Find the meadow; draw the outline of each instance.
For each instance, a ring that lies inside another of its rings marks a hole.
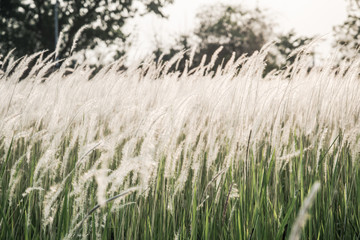
[[[312,68],[305,49],[299,51],[295,63],[285,69],[262,76],[267,47],[253,55],[230,59],[223,68],[213,69],[217,55],[213,55],[209,64],[192,67],[191,57],[187,63],[188,69],[183,73],[168,71],[179,63],[181,53],[168,62],[155,63],[150,60],[121,71],[124,59],[119,60],[105,67],[94,75],[86,62],[73,69],[67,69],[71,56],[58,69],[51,56],[44,58],[42,52],[14,61],[10,54],[2,59],[0,74],[0,239],[360,239],[360,57],[335,67],[335,57],[327,59],[323,67]],[[35,59],[36,63],[20,81],[29,64]]]

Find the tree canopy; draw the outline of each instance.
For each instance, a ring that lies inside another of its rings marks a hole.
[[[239,5],[214,5],[205,9],[197,15],[200,21],[199,26],[195,31],[196,36],[199,38],[199,44],[200,54],[204,54],[215,51],[221,45],[223,49],[219,56],[220,58],[231,55],[233,51],[238,56],[245,53],[250,54],[259,49],[268,41],[272,33],[271,23],[268,21],[266,16],[258,9],[252,10],[245,10]]]
[[[349,5],[348,8],[348,14],[347,18],[344,23],[334,28],[336,44],[339,47],[342,54],[342,59],[351,59],[355,55],[360,53],[360,0],[348,0]]]
[[[293,62],[295,57],[288,58],[288,55],[297,48],[309,43],[312,38],[304,37],[297,37],[293,31],[285,34],[275,34],[272,27],[273,24],[262,10],[258,9],[250,10],[243,8],[242,5],[232,5],[216,4],[204,8],[197,16],[199,23],[192,35],[183,35],[177,40],[176,44],[167,51],[158,46],[154,54],[156,60],[162,59],[164,61],[171,59],[175,54],[183,49],[187,49],[191,47],[191,39],[195,44],[197,49],[192,59],[193,66],[197,66],[201,63],[203,56],[207,55],[205,63],[209,63],[214,52],[222,46],[221,52],[218,52],[218,57],[213,66],[214,70],[231,58],[234,53],[237,58],[244,54],[250,55],[262,48],[264,44],[274,39],[278,39],[273,48],[269,53],[266,60],[267,64],[264,70],[264,75],[272,70],[283,68]],[[190,54],[186,52],[183,60],[177,65],[177,69],[181,71],[185,68],[185,61],[190,58]]]
[[[260,49],[269,40],[272,33],[272,28],[264,13],[258,9],[252,11],[246,10],[240,5],[215,4],[215,5],[206,6],[196,15],[199,22],[192,36],[190,35],[181,35],[175,46],[172,47],[167,54],[161,54],[165,52],[160,46],[155,52],[155,57],[157,61],[161,55],[163,60],[168,60],[179,51],[191,47],[191,42],[195,42],[197,49],[192,59],[192,65],[195,66],[200,64],[204,56],[207,55],[204,64],[209,63],[212,54],[221,46],[223,47],[214,64],[215,69],[223,60],[228,61],[234,52],[237,57],[243,54],[251,54],[255,51]],[[189,53],[186,53],[183,60],[178,66],[180,70],[184,69],[186,60],[190,58]]]
[[[73,39],[77,31],[82,27],[90,24],[91,28],[87,29],[77,43],[77,49],[90,48],[94,47],[94,39],[99,39],[109,44],[118,39],[125,41],[126,37],[122,29],[127,19],[134,17],[134,15],[140,12],[140,14],[151,12],[163,16],[161,10],[167,3],[171,3],[174,0],[155,0],[151,1],[139,0],[59,0],[58,9],[58,17],[59,29],[63,34],[60,56],[64,57],[69,54],[72,44]],[[51,50],[55,50],[55,27],[54,25],[55,1],[41,0],[25,1],[27,0],[1,0],[0,9],[0,54],[6,55],[11,49],[16,48],[14,54],[18,57],[38,51],[46,49]],[[118,54],[122,54],[122,49],[118,49]]]

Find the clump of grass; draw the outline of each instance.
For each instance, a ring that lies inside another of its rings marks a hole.
[[[285,239],[293,236],[314,239],[357,239],[360,235],[360,158],[359,149],[360,81],[358,77],[360,59],[354,59],[334,70],[330,60],[324,68],[308,71],[306,55],[299,54],[296,63],[287,70],[262,77],[266,49],[249,57],[233,58],[226,66],[215,73],[208,72],[209,66],[201,65],[184,74],[163,71],[179,60],[156,65],[150,61],[122,72],[118,72],[120,61],[93,75],[87,65],[79,65],[68,75],[64,66],[49,74],[45,74],[54,64],[49,56],[45,59],[36,54],[2,66],[0,77],[0,115],[0,239],[58,239],[69,238],[100,239],[184,239]],[[24,81],[19,80],[30,59],[40,57]],[[303,216],[306,211],[308,215],[306,224],[297,220],[297,215]],[[322,185],[315,197],[311,188]],[[309,191],[313,208],[307,208]],[[298,69],[289,75],[290,69]],[[9,56],[2,63],[8,62]]]

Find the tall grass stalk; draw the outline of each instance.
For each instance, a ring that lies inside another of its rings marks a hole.
[[[9,61],[11,54],[2,63],[0,75],[0,216],[0,239],[52,239],[75,238],[90,239],[264,239],[284,239],[300,235],[307,239],[358,239],[360,235],[360,123],[360,86],[359,71],[360,59],[356,58],[335,68],[335,63],[330,59],[324,67],[309,68],[311,62],[301,50],[294,65],[287,69],[262,77],[267,47],[249,57],[233,58],[214,74],[208,65],[193,66],[190,59],[186,74],[168,71],[179,59],[156,64],[149,60],[138,66],[133,66],[124,71],[119,71],[122,61],[116,62],[93,75],[87,64],[80,64],[68,74],[65,60],[62,66],[49,74],[54,65],[51,55],[43,59],[42,54]],[[26,79],[18,81],[32,58],[38,59]],[[305,225],[302,220],[305,213],[308,217]],[[211,62],[216,60],[217,51]]]

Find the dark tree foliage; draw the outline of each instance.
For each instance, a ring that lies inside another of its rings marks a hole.
[[[285,34],[277,36],[278,40],[274,45],[273,50],[269,52],[266,61],[267,65],[265,66],[264,73],[265,76],[268,73],[273,70],[277,70],[284,69],[294,63],[297,56],[296,54],[291,54],[296,50],[307,45],[315,38],[311,37],[297,37],[294,31],[290,31],[290,32]],[[313,56],[315,54],[312,50],[308,53]]]
[[[297,48],[308,44],[313,38],[300,37],[296,37],[294,32],[277,36],[273,31],[271,22],[265,14],[260,9],[250,10],[243,9],[241,5],[213,5],[200,12],[197,16],[199,24],[194,33],[195,40],[197,47],[193,60],[193,67],[198,66],[205,55],[207,56],[205,63],[209,63],[214,52],[221,46],[223,47],[212,69],[215,70],[220,66],[228,61],[234,53],[237,58],[244,54],[251,55],[256,51],[261,49],[265,43],[278,38],[279,40],[274,44],[273,48],[269,53],[266,60],[267,64],[264,70],[264,75],[273,70],[284,68],[294,62],[295,56],[288,58],[289,54]],[[168,61],[177,53],[183,49],[189,49],[191,46],[190,42],[194,37],[183,35],[177,41],[175,45],[167,52],[160,47],[154,52],[156,60]],[[185,63],[190,57],[190,53],[188,50],[182,60],[170,70],[176,70],[183,71],[185,67]]]
[[[342,60],[347,60],[352,58],[356,55],[360,54],[360,0],[348,0],[349,4],[348,9],[348,14],[347,18],[344,23],[334,28],[335,36],[335,41],[336,39],[335,45],[340,48],[342,55]]]
[[[228,60],[234,51],[237,57],[245,54],[252,55],[256,50],[260,50],[263,45],[270,39],[272,32],[271,24],[267,17],[258,9],[252,10],[245,10],[239,5],[214,5],[205,9],[197,15],[200,21],[199,26],[195,33],[199,40],[199,52],[197,62],[198,64],[201,60],[201,55],[207,54],[209,56],[221,46],[223,46],[223,50],[219,54],[219,58],[217,64],[219,64],[222,59]]]
[[[271,25],[264,14],[258,9],[252,11],[243,9],[242,5],[231,5],[217,4],[205,7],[197,15],[198,25],[193,34],[195,36],[183,35],[178,39],[176,45],[169,50],[166,54],[162,54],[165,52],[160,46],[154,53],[157,61],[161,55],[163,61],[168,60],[178,52],[183,49],[187,49],[191,46],[190,42],[196,42],[196,51],[192,61],[192,66],[194,67],[199,65],[206,54],[205,64],[209,63],[214,52],[222,45],[223,48],[214,64],[213,69],[215,69],[220,65],[230,59],[233,53],[238,57],[244,54],[250,55],[261,48],[269,39],[272,33]],[[190,51],[185,53],[184,58],[177,66],[179,71],[183,71],[185,66],[185,61],[190,59]]]
[[[161,11],[162,7],[174,0],[137,0],[59,0],[58,10],[59,28],[64,34],[61,47],[60,56],[65,57],[69,54],[75,34],[84,25],[97,23],[97,26],[90,28],[83,32],[77,44],[77,50],[87,48],[94,48],[94,38],[102,40],[109,44],[118,39],[125,41],[126,37],[122,29],[127,19],[131,18],[141,10],[141,14],[148,12],[152,12],[163,16]],[[53,51],[55,48],[54,6],[56,1],[44,0],[0,0],[0,54],[5,55],[12,49],[16,48],[14,55],[18,57],[38,51],[46,49]],[[123,54],[120,48],[118,54]]]

